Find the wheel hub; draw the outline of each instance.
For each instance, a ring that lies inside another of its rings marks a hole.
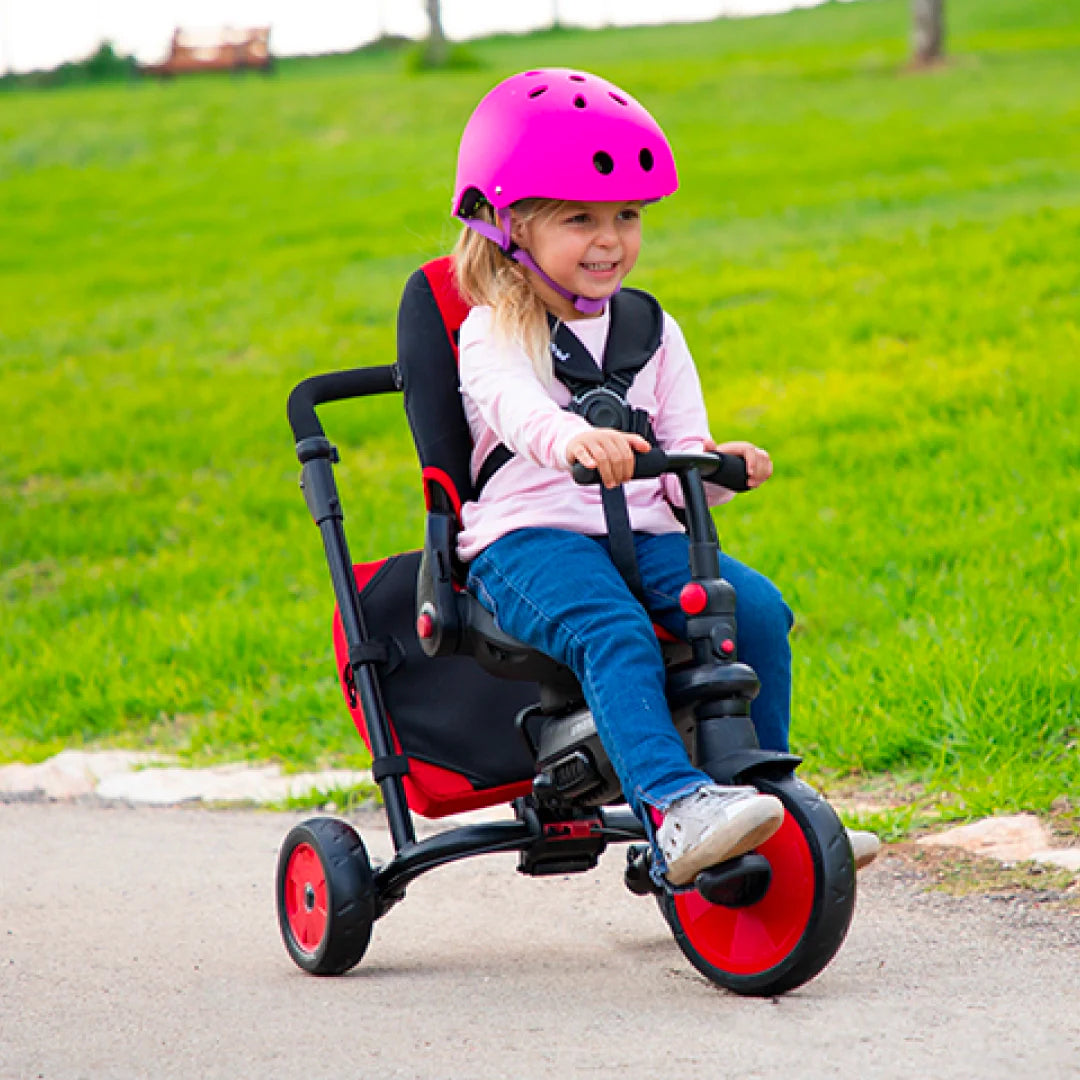
[[[326,878],[319,855],[309,843],[299,843],[291,854],[285,870],[284,893],[284,906],[288,927],[298,946],[306,953],[314,953],[324,937],[328,922],[328,900]]]

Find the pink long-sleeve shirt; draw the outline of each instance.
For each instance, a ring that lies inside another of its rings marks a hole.
[[[461,394],[474,445],[471,462],[473,480],[490,452],[502,441],[515,455],[489,479],[477,501],[464,504],[457,551],[467,562],[502,535],[524,527],[554,527],[596,536],[607,533],[599,485],[580,486],[573,480],[565,454],[571,438],[590,427],[585,419],[564,409],[572,395],[557,379],[545,388],[524,350],[494,339],[490,307],[475,307],[461,325],[459,342]],[[674,319],[665,313],[661,343],[655,354],[637,374],[628,394],[628,403],[649,413],[659,445],[670,452],[699,452],[710,434],[700,382],[683,334]],[[671,505],[683,505],[677,479],[669,475],[656,479],[632,481],[624,486],[633,530],[656,534],[682,530]],[[610,324],[608,307],[600,316],[565,323],[600,366]],[[731,491],[709,484],[710,503],[716,505],[732,497]]]

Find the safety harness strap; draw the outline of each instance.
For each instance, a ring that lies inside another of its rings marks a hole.
[[[552,333],[550,345],[554,374],[574,396],[570,408],[595,423],[593,416],[577,407],[582,398],[598,390],[613,391],[622,405],[623,422],[604,424],[643,435],[655,446],[656,440],[647,412],[629,407],[626,397],[636,375],[649,361],[659,348],[663,331],[663,312],[655,298],[639,290],[625,289],[610,298],[610,324],[601,369],[580,340],[562,322],[548,315]],[[643,587],[637,560],[624,486],[603,489],[601,495],[612,560],[633,593],[642,599]],[[515,455],[501,442],[482,463],[474,484],[477,499],[490,478]]]
[[[610,555],[615,566],[634,595],[640,600],[644,600],[644,588],[637,560],[633,534],[623,484],[613,488],[601,487],[602,504],[609,541]]]
[[[581,342],[566,325],[549,315],[553,334],[551,351],[555,376],[576,395],[593,387],[608,386],[624,396],[638,373],[659,349],[663,331],[663,312],[657,300],[647,293],[634,289],[624,289],[610,299],[610,322],[601,369]]]
[[[636,375],[659,349],[663,331],[663,312],[656,298],[642,291],[628,288],[611,297],[610,325],[601,370],[581,341],[563,324],[552,316],[548,318],[553,332],[551,348],[554,375],[576,396],[595,388],[607,387],[624,399]],[[515,455],[501,443],[488,454],[479,470],[473,487],[476,499],[493,475]],[[645,425],[633,428],[652,442],[656,442],[644,415]]]
[[[474,483],[474,489],[477,499],[490,478],[515,455],[501,442],[487,456],[481,466]]]

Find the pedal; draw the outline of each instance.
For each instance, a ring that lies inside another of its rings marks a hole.
[[[662,891],[652,879],[650,872],[651,864],[651,853],[648,845],[640,844],[632,844],[627,847],[627,863],[624,873],[624,882],[628,890],[635,895],[643,896],[652,894],[657,895]]]
[[[771,866],[765,857],[757,853],[749,853],[700,872],[695,879],[695,888],[702,897],[711,903],[730,908],[748,907],[759,902],[766,894],[771,883]]]

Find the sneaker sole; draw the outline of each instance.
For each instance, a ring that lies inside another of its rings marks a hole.
[[[863,869],[875,861],[880,853],[882,846],[880,841],[877,837],[870,833],[855,831],[848,834],[854,858],[854,864],[857,871]]]
[[[857,871],[861,870],[873,863],[880,853],[880,848],[871,849],[855,855],[854,864]]]
[[[771,804],[758,803],[754,808],[759,816],[769,812],[748,832],[744,832],[749,811],[744,812],[741,819],[737,819],[718,829],[700,846],[675,861],[668,869],[666,877],[670,884],[677,886],[689,884],[703,870],[735,858],[752,850],[770,838],[782,826],[784,814],[782,803],[774,797],[768,797]],[[780,809],[780,815],[776,815],[776,808]]]

